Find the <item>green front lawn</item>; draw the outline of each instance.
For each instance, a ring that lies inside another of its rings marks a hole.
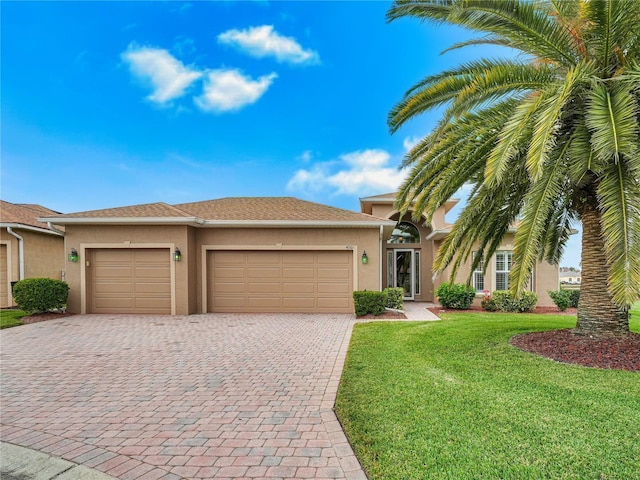
[[[558,363],[513,348],[507,343],[511,336],[521,332],[573,327],[575,317],[542,315],[446,314],[442,322],[410,323],[373,323],[356,325],[352,339],[338,395],[336,410],[357,455],[371,479],[627,479],[640,477],[640,373],[602,370]],[[632,329],[640,332],[640,312],[640,308],[633,314]]]
[[[24,316],[26,316],[26,312],[19,310],[0,310],[0,329],[12,327],[22,325],[22,323],[19,319]]]

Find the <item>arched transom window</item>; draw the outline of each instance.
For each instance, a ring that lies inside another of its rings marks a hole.
[[[406,222],[401,222],[396,225],[387,243],[395,244],[406,243],[420,243],[420,236],[419,231],[416,226],[410,223]]]

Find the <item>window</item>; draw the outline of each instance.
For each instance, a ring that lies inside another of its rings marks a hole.
[[[396,226],[387,242],[388,243],[396,244],[401,243],[420,243],[420,235],[418,229],[413,224],[406,222],[399,222]]]
[[[394,287],[394,267],[393,256],[394,254],[392,250],[391,250],[387,252],[387,287]]]
[[[509,290],[509,273],[511,269],[512,265],[512,251],[503,251],[501,252],[497,252],[495,257],[496,261],[495,263],[496,277],[496,290]]]
[[[419,250],[414,252],[415,274],[414,272],[415,278],[415,294],[418,295],[420,294],[420,283],[421,285],[420,278],[421,271],[420,268],[420,254]]]
[[[484,266],[484,260],[481,258],[477,266],[474,270],[473,275],[473,284],[475,288],[476,292],[482,292],[485,290],[485,286],[483,270]],[[480,252],[473,252],[473,259],[474,263],[478,255],[482,256]]]

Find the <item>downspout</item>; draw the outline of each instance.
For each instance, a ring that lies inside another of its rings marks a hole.
[[[64,236],[64,232],[58,229],[53,226],[52,222],[47,222],[47,224],[48,228],[54,232],[59,234],[63,236]]]
[[[382,291],[383,289],[383,261],[386,262],[386,258],[383,258],[383,240],[384,234],[383,227],[384,226],[380,225],[379,244],[379,259],[380,257],[379,266],[379,290]]]
[[[23,237],[13,231],[12,227],[8,226],[7,228],[7,232],[18,239],[19,263],[19,280],[24,280],[24,256]]]

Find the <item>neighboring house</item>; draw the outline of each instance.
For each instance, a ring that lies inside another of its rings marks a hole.
[[[560,283],[565,284],[569,284],[576,285],[581,284],[581,271],[561,271],[559,275]]]
[[[67,255],[66,279],[70,286],[68,311],[80,313],[134,313],[187,314],[211,312],[304,312],[353,313],[352,291],[357,290],[380,290],[388,286],[403,286],[406,300],[433,301],[436,287],[448,279],[447,273],[433,280],[432,264],[436,251],[452,227],[445,222],[445,215],[458,201],[450,200],[437,211],[431,225],[410,222],[410,214],[399,223],[399,213],[393,209],[394,193],[360,199],[362,214],[289,197],[228,198],[175,205],[158,203],[44,217],[40,220],[65,226]],[[474,284],[480,296],[484,290],[508,289],[508,272],[510,268],[513,237],[511,232],[488,266],[486,274],[474,273]],[[545,291],[558,288],[558,268],[545,263],[538,263],[533,276],[532,287],[539,295],[539,305],[554,305]],[[460,273],[457,281],[465,281],[469,269]]]
[[[188,314],[210,312],[302,312],[353,313],[352,291],[360,289],[379,290],[383,287],[380,274],[382,243],[396,226],[394,221],[291,198],[229,198],[176,205],[158,203],[52,216],[41,219],[65,226],[67,254],[77,253],[77,261],[66,260],[66,279],[70,286],[68,311],[81,313],[133,313]]]
[[[432,266],[436,253],[442,242],[451,231],[452,226],[445,221],[445,215],[458,203],[458,199],[451,199],[437,210],[430,225],[425,225],[425,221],[413,222],[411,210],[401,220],[399,212],[393,207],[396,193],[389,193],[360,199],[362,212],[378,217],[390,219],[398,223],[391,236],[384,242],[384,254],[385,260],[382,266],[384,286],[399,286],[405,288],[405,299],[421,301],[435,301],[434,292],[440,284],[450,280],[450,268],[434,279]],[[485,291],[505,290],[509,288],[509,274],[512,264],[513,244],[515,229],[511,229],[496,252],[489,261],[485,274],[481,265],[473,272],[472,283],[480,297]],[[558,289],[558,267],[545,262],[538,262],[535,267],[529,287],[538,294],[538,306],[554,306],[553,302],[546,291]],[[470,258],[466,268],[460,268],[455,282],[466,282],[470,272],[472,262]]]
[[[0,308],[15,306],[11,292],[12,283],[25,278],[44,277],[59,279],[63,279],[64,259],[64,233],[47,224],[38,220],[39,217],[50,216],[59,213],[41,206],[29,204],[16,204],[0,200]]]

